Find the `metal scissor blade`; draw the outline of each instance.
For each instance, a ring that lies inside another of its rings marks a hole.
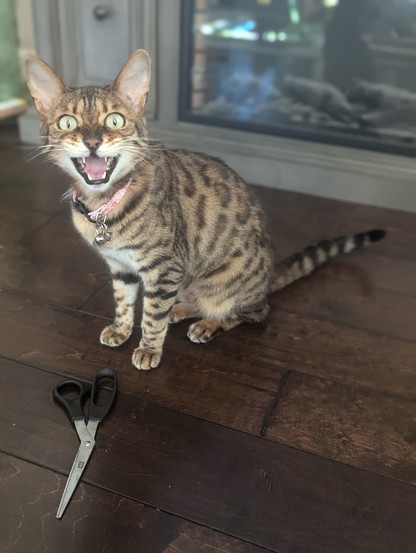
[[[57,519],[61,518],[72,496],[90,457],[95,445],[95,441],[90,441],[88,446],[84,443],[80,444],[78,451],[73,463],[58,509],[56,516]]]
[[[87,427],[88,432],[89,432],[93,439],[95,439],[95,438],[97,431],[98,426],[100,422],[100,420],[94,419],[93,420],[89,420]]]

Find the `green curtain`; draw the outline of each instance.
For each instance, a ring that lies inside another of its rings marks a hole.
[[[25,90],[23,86],[23,81],[18,56],[18,46],[15,13],[15,4],[14,0],[0,0],[0,101],[15,97],[21,97]]]

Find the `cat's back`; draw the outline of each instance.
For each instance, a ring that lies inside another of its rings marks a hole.
[[[221,159],[202,153],[178,149],[165,151],[165,163],[169,166],[166,171],[170,174],[177,199],[177,210],[183,223],[181,232],[186,232],[189,253],[193,256],[210,258],[231,255],[235,252],[247,252],[262,247],[269,250],[269,237],[262,209],[242,178]]]
[[[191,151],[183,149],[168,150],[168,161],[174,174],[174,178],[177,182],[178,191],[184,201],[190,200],[190,205],[195,203],[199,205],[208,203],[214,214],[225,210],[229,215],[235,215],[240,220],[245,220],[249,215],[257,217],[261,212],[259,204],[243,179],[221,159],[204,153]]]

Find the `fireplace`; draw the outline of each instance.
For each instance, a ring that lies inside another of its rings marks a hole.
[[[412,156],[416,154],[416,2],[412,0],[183,0],[182,5],[182,25],[180,119],[190,122],[334,144]]]
[[[23,56],[35,50],[72,86],[101,84],[111,82],[130,52],[138,48],[148,49],[153,63],[153,76],[147,106],[147,117],[150,136],[171,147],[182,147],[221,157],[250,183],[370,204],[416,211],[416,165],[414,160],[416,120],[416,0],[106,0],[104,11],[97,0],[21,0],[18,21]],[[37,115],[31,106],[18,120],[22,141],[37,142],[39,130]]]

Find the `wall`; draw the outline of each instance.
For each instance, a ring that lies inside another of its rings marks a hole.
[[[35,38],[33,26],[32,4],[32,0],[16,0],[15,3],[16,8],[17,28],[19,47],[19,56],[20,62],[23,68],[25,59],[31,54],[35,53]]]
[[[26,89],[23,83],[18,53],[18,39],[16,25],[16,21],[15,4],[14,0],[2,0],[0,4],[0,101],[6,100],[13,97],[20,96]]]

